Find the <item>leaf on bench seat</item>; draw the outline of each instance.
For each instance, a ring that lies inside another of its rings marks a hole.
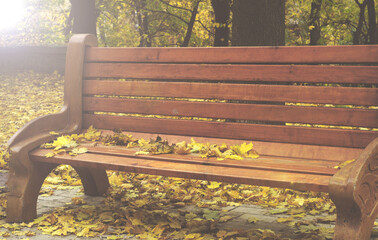
[[[350,164],[351,163],[352,163],[357,159],[351,159],[353,160],[348,160],[341,163],[336,166],[333,167],[336,169],[340,169]]]
[[[102,135],[102,132],[90,126],[85,133],[61,136],[52,142],[43,144],[41,148],[53,149],[53,151],[45,155],[45,157],[53,157],[60,153],[67,153],[74,156],[88,152],[88,149],[79,145],[82,143],[88,144],[88,140],[97,144],[123,146],[127,148],[139,148],[139,151],[135,151],[135,155],[146,155],[150,154],[154,155],[175,153],[180,155],[197,154],[204,158],[209,158],[213,157],[220,161],[225,159],[242,160],[245,158],[258,158],[259,154],[253,149],[253,143],[244,143],[240,145],[236,145],[228,146],[225,144],[220,145],[207,143],[198,143],[192,138],[190,143],[184,142],[170,143],[166,140],[161,139],[159,136],[155,139],[151,139],[148,141],[142,138],[140,139],[135,138],[131,135],[126,134],[119,130],[114,130],[112,134]]]
[[[88,149],[84,147],[78,147],[80,148],[76,148],[72,149],[72,150],[69,154],[73,156],[75,156],[79,154],[82,154],[88,152]]]

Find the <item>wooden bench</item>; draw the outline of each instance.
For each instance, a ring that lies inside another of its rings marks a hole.
[[[36,203],[41,185],[50,171],[60,164],[71,164],[81,177],[86,195],[100,195],[105,193],[109,185],[105,169],[109,169],[140,173],[285,188],[300,190],[328,192],[337,207],[337,222],[335,230],[335,239],[368,239],[377,215],[378,179],[378,95],[376,85],[378,81],[378,46],[251,47],[208,48],[96,48],[96,39],[90,35],[76,35],[71,38],[68,48],[66,65],[64,107],[60,113],[42,117],[29,123],[16,133],[9,141],[11,154],[7,221],[29,221],[36,217]],[[125,148],[100,146],[90,148],[87,153],[76,156],[65,154],[49,158],[44,157],[48,150],[38,148],[41,144],[54,139],[48,132],[53,131],[63,134],[80,133],[91,125],[103,131],[121,129],[137,137],[152,138],[158,135],[172,142],[187,140],[194,136],[197,142],[238,143],[252,141],[260,155],[259,159],[246,159],[241,161],[204,159],[197,156],[168,154],[164,155],[136,155],[130,150]],[[352,159],[358,159],[340,170],[333,168],[340,163]],[[155,118],[150,115],[168,116]],[[206,101],[210,99],[215,99],[223,101]],[[328,128],[323,126],[344,126]]]

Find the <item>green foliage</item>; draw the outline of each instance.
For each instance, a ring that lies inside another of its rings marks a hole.
[[[359,14],[359,8],[354,0],[323,0],[322,2],[320,14],[320,21],[321,35],[320,44],[325,45],[349,45],[353,44],[353,34],[356,30]],[[313,26],[309,25],[309,18],[311,10],[311,1],[297,0],[288,0],[286,3],[286,45],[308,45],[310,41],[309,34],[310,30]],[[378,10],[378,6],[376,6],[376,13]],[[363,34],[367,34],[365,29]]]
[[[62,45],[66,42],[69,36],[65,36],[64,31],[66,24],[66,20],[69,14],[70,8],[69,0],[31,0],[25,1],[26,7],[26,15],[23,21],[19,25],[17,29],[4,32],[0,32],[0,46],[10,46],[29,45],[47,45],[51,46]]]
[[[105,46],[112,46],[117,47],[126,46],[133,47],[139,45],[139,37],[133,20],[129,17],[133,15],[131,6],[122,0],[100,0],[98,6],[99,11],[100,13],[98,19],[98,29],[99,41],[100,45]]]
[[[180,46],[186,33],[191,14],[190,10],[194,7],[194,3],[198,0],[172,1],[144,0],[100,0],[98,6],[99,12],[98,25],[100,45],[107,46],[129,46],[133,47],[141,45],[142,38],[149,42],[149,46]],[[211,6],[208,0],[201,2],[197,16],[197,21],[194,26],[190,44],[193,46],[207,46],[211,44],[208,30],[212,25],[210,17]]]
[[[143,46],[181,46],[188,30],[188,26],[195,3],[200,2],[189,44],[189,46],[211,46],[213,42],[214,30],[220,25],[214,21],[214,13],[210,0],[95,0],[98,11],[97,31],[100,46],[132,47]],[[64,45],[70,37],[70,29],[71,25],[67,19],[70,13],[71,7],[69,0],[31,0],[26,2],[27,14],[24,20],[16,30],[2,30],[0,36],[0,46],[19,45]],[[360,9],[354,0],[322,0],[320,15],[320,26],[321,36],[319,43],[323,45],[340,45],[353,44],[353,34],[357,29]],[[310,24],[311,1],[297,0],[286,0],[286,45],[307,45],[310,41],[309,31],[315,27]],[[367,41],[367,25],[364,23],[359,41],[363,43]],[[365,17],[367,20],[367,9],[365,9]],[[378,7],[376,3],[376,12],[378,11]]]

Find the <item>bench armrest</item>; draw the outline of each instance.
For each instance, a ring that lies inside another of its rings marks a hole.
[[[376,185],[378,181],[378,138],[375,138],[365,149],[361,154],[354,165],[351,171],[353,179],[356,184],[354,193],[354,197],[359,205],[363,206],[366,210],[365,214],[370,215],[372,214],[376,216],[378,212],[377,190],[378,190]]]
[[[70,126],[66,124],[70,121],[68,121],[68,108],[65,106],[59,113],[55,114],[46,115],[35,119],[29,122],[20,129],[12,136],[8,142],[8,146],[11,153],[19,152],[22,147],[28,146],[29,150],[30,150],[42,144],[42,143],[50,141],[57,137],[51,135],[50,132],[54,131],[60,134],[69,134],[74,132],[78,130],[78,126],[74,125]]]
[[[376,217],[378,213],[378,202],[377,198],[378,194],[378,190],[376,185],[378,181],[378,138],[375,138],[363,151],[355,162],[341,169],[331,178],[329,186],[329,193],[331,198],[336,205],[337,213],[337,221],[335,231],[335,235],[340,234],[340,236],[354,236],[353,233],[360,233],[364,238],[362,239],[369,239],[370,231],[366,230],[372,228]]]
[[[38,196],[39,189],[48,173],[55,167],[55,164],[40,164],[32,162],[29,158],[29,152],[46,142],[53,140],[57,136],[52,136],[49,132],[54,131],[60,134],[70,134],[81,131],[82,125],[82,86],[85,52],[87,46],[97,46],[97,41],[95,36],[87,34],[78,34],[71,38],[67,48],[64,93],[64,104],[62,109],[59,113],[43,116],[28,123],[23,127],[10,139],[8,143],[10,154],[10,169],[8,181],[9,192],[8,196],[7,221],[19,221],[30,220],[34,218],[36,214],[35,206]],[[27,205],[35,207],[22,207]]]
[[[54,139],[55,138],[48,133],[54,131],[63,134],[70,134],[81,130],[82,116],[82,80],[85,55],[85,50],[87,46],[97,46],[97,41],[95,36],[87,34],[78,34],[71,38],[67,48],[64,93],[64,105],[60,113],[43,116],[28,123],[17,132],[7,143],[12,154],[21,151],[21,149],[25,148],[29,151],[47,141]]]
[[[354,164],[350,164],[338,171],[332,179],[331,178],[330,186],[335,192],[339,187],[340,194],[347,195],[353,194],[353,196],[357,204],[363,206],[367,212],[378,211],[377,202],[373,203],[375,198],[375,194],[378,194],[375,184],[378,182],[378,138],[375,138],[363,151],[355,162]]]

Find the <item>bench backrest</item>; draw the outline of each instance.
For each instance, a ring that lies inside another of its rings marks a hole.
[[[376,86],[378,82],[378,45],[373,46],[261,47],[199,48],[111,48],[87,47],[85,54],[83,85],[83,128],[93,126],[103,129],[121,129],[126,131],[235,139],[363,148],[378,135],[378,94]]]

